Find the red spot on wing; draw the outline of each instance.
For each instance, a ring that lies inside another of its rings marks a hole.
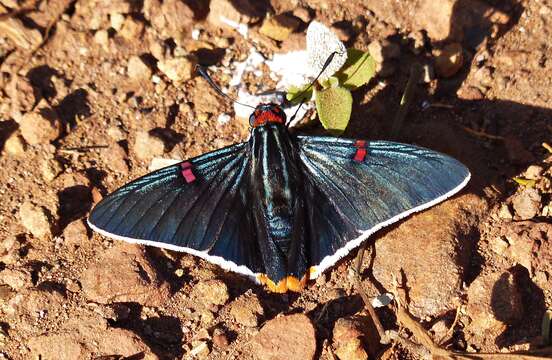
[[[192,164],[189,162],[185,162],[181,163],[181,172],[184,178],[187,183],[190,183],[196,180],[196,176],[194,174],[192,170]]]
[[[366,144],[366,140],[357,140],[355,143],[355,147],[357,147],[357,149],[355,155],[353,159],[354,160],[358,162],[362,162],[364,161],[367,154]]]

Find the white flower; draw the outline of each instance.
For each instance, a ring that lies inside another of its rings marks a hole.
[[[319,74],[327,60],[332,53],[337,52],[329,65],[319,77],[320,80],[325,80],[329,78],[343,66],[347,59],[347,51],[345,46],[338,38],[336,34],[327,27],[321,23],[313,20],[308,27],[306,37],[308,60],[308,65],[311,70],[311,76],[315,77]]]

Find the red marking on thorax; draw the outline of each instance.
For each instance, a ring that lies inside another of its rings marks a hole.
[[[353,159],[354,160],[358,162],[362,162],[364,161],[367,154],[366,143],[364,140],[357,140],[355,143],[355,147],[357,147],[357,149],[355,155]]]
[[[185,162],[181,163],[181,172],[184,178],[187,183],[190,183],[196,180],[196,178],[193,172],[192,171],[192,164],[189,162]]]
[[[260,111],[257,115],[257,113],[254,114],[255,118],[254,119],[253,127],[256,127],[264,125],[267,123],[279,123],[283,124],[284,120],[282,116],[270,110],[266,110],[264,111]]]

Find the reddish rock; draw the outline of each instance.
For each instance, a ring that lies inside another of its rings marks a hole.
[[[471,320],[467,330],[476,338],[483,336],[489,339],[493,339],[504,331],[508,325],[512,325],[518,323],[524,316],[523,300],[515,274],[511,271],[497,272],[481,275],[476,278],[470,286],[468,290],[468,299],[467,312]]]
[[[458,43],[452,43],[444,47],[442,51],[439,52],[435,59],[435,69],[438,75],[445,78],[450,77],[456,74],[462,67],[464,63],[464,59],[462,46]]]
[[[499,28],[510,21],[509,16],[480,0],[467,0],[460,2],[453,0],[436,1],[430,0],[421,0],[414,2],[392,1],[370,1],[365,3],[366,7],[376,14],[377,18],[382,19],[397,28],[408,28],[414,30],[425,30],[430,38],[435,41],[449,40],[460,41],[466,40],[474,46],[476,41],[481,41],[480,36],[494,36]],[[478,36],[473,39],[469,37],[476,32]]]
[[[141,22],[136,20],[129,16],[126,17],[121,29],[119,32],[120,35],[127,40],[131,41],[135,41],[141,37],[144,31],[144,24]]]
[[[513,196],[512,203],[515,213],[520,220],[527,220],[531,219],[537,215],[539,211],[541,204],[542,198],[537,189],[527,187]]]
[[[264,35],[272,39],[279,41],[283,41],[287,39],[300,25],[300,20],[292,16],[285,14],[280,14],[275,16],[269,17],[264,20],[259,32]]]
[[[475,239],[470,236],[476,230],[480,216],[486,214],[487,205],[483,199],[471,194],[466,194],[447,201],[428,210],[410,217],[375,241],[376,253],[373,266],[374,276],[386,288],[392,288],[392,276],[399,278],[402,270],[405,274],[410,297],[409,308],[414,315],[421,318],[442,313],[453,308],[454,300],[461,294],[464,271],[469,264]]]
[[[230,341],[224,331],[220,329],[216,329],[214,332],[212,339],[214,345],[219,348],[223,349],[227,348],[230,343]]]
[[[306,23],[309,23],[312,19],[312,10],[306,7],[295,7],[292,12],[294,16],[298,18],[302,21]]]
[[[241,23],[246,24],[257,22],[264,16],[264,9],[261,9],[262,5],[258,2],[251,0],[237,0],[233,1],[227,0],[211,0],[209,7],[210,7],[210,11],[207,20],[212,24],[218,27],[233,27],[229,25],[229,21],[237,24]]]
[[[189,80],[193,77],[194,73],[194,59],[186,57],[177,57],[173,58],[161,60],[157,63],[159,70],[169,78],[173,82],[178,83]]]
[[[109,148],[102,149],[102,153],[109,158],[108,166],[114,171],[119,174],[125,175],[129,173],[129,168],[127,162],[127,154],[124,148],[117,142],[113,142],[109,144]],[[158,149],[154,151],[159,151]]]
[[[133,56],[128,60],[127,67],[127,73],[130,78],[137,80],[148,80],[151,78],[152,72],[148,65],[138,56]]]
[[[548,289],[552,288],[552,225],[547,223],[510,223],[502,229],[501,233],[510,245],[503,255],[512,260],[512,265],[518,264],[526,268],[531,276],[534,277],[538,274],[539,286],[544,289]]]
[[[21,304],[23,309],[30,315],[34,317],[48,317],[53,318],[57,317],[63,308],[63,305],[66,301],[65,297],[57,291],[35,290],[34,289],[24,293],[24,300]]]
[[[219,280],[208,280],[206,281],[201,281],[195,285],[192,291],[192,296],[202,303],[210,305],[224,305],[228,301],[229,297],[228,289],[225,283]]]
[[[178,0],[166,0],[162,1],[158,0],[145,0],[144,3],[143,8],[145,16],[151,23],[154,28],[160,33],[163,38],[172,38],[179,44],[191,30],[193,26],[194,16],[192,9],[188,6],[186,2]]]
[[[20,156],[24,154],[26,149],[26,145],[22,138],[19,134],[19,132],[13,132],[4,143],[4,152],[9,155],[16,156]]]
[[[304,360],[313,359],[316,351],[316,339],[314,326],[308,317],[303,314],[295,314],[291,315],[280,316],[268,321],[253,339],[251,344],[254,357],[260,360],[277,360],[300,359]]]
[[[0,284],[5,284],[16,290],[32,286],[32,281],[30,272],[22,269],[8,269],[10,268],[0,271]]]
[[[68,247],[73,250],[87,244],[88,242],[88,233],[87,229],[82,220],[77,220],[72,222],[67,225],[63,232],[64,245]]]
[[[340,360],[366,360],[369,358],[367,352],[361,339],[364,335],[361,329],[361,324],[353,319],[345,318],[340,318],[335,323],[333,331],[333,345],[336,354]]]
[[[78,314],[80,315],[66,322],[60,331],[32,338],[28,342],[32,357],[46,359],[75,359],[94,358],[117,355],[123,357],[132,357],[140,354],[140,359],[154,360],[158,359],[137,335],[127,329],[109,328],[106,320],[95,314]]]
[[[534,180],[538,180],[542,177],[544,170],[542,166],[536,165],[530,165],[527,169],[524,174],[524,177],[527,179]]]
[[[43,179],[48,182],[50,182],[54,180],[63,170],[63,168],[61,164],[55,159],[52,158],[42,162],[40,168],[42,175]]]
[[[1,240],[0,241],[0,261],[7,265],[15,263],[19,257],[19,253],[18,251],[19,247],[19,243],[15,236],[8,236]]]
[[[503,232],[505,239],[509,245],[504,252],[504,256],[510,259],[513,264],[518,264],[526,268],[530,274],[533,274],[533,269],[532,265],[533,259],[533,252],[535,245],[535,241],[531,236],[526,226],[519,226],[515,225],[508,226]]]
[[[61,135],[62,127],[58,114],[52,109],[49,106],[45,100],[44,100],[39,103],[34,111],[24,114],[19,122],[21,134],[27,143],[31,145],[46,144],[56,139]]]
[[[532,236],[535,238],[533,256],[534,256],[532,264],[536,277],[537,285],[546,290],[552,289],[552,225],[547,223],[541,223],[531,228]]]
[[[125,302],[136,302],[145,306],[159,306],[166,302],[170,296],[169,284],[161,278],[148,259],[142,246],[119,243],[103,253],[89,268],[85,270],[80,279],[84,292],[89,300],[100,303]]]
[[[10,286],[6,285],[0,285],[0,305],[2,305],[10,300],[15,293],[15,292]]]
[[[2,310],[7,316],[7,318],[22,318],[26,317],[31,319],[44,318],[57,318],[63,310],[63,304],[66,303],[66,299],[63,295],[56,291],[51,291],[32,289],[20,289],[15,295],[10,297],[6,302]]]
[[[51,227],[46,209],[40,206],[37,206],[28,201],[21,205],[19,212],[19,217],[22,225],[34,236],[38,238],[50,237],[52,236]]]
[[[1,21],[0,22],[0,33],[2,33],[3,37],[8,38],[18,47],[28,51],[38,48],[43,39],[40,31],[26,27],[21,20],[14,16],[9,16]]]
[[[31,353],[34,358],[51,359],[81,359],[85,357],[86,351],[85,346],[78,341],[73,334],[57,334],[53,335],[47,335],[35,338],[32,338],[27,342]]]
[[[36,96],[41,92],[33,86],[28,78],[23,76],[17,76],[17,79],[15,81],[15,90],[17,93],[17,97],[11,99],[16,102],[17,110],[22,113],[31,111],[40,99],[41,98]]]
[[[264,315],[264,310],[259,300],[256,295],[250,294],[246,294],[241,296],[230,304],[230,313],[234,318],[236,322],[244,326],[249,327],[256,327],[258,324],[258,318]]]
[[[146,131],[139,131],[136,135],[133,148],[134,153],[139,160],[148,161],[155,157],[163,154],[164,150],[164,144],[162,140],[156,137],[151,135]]]

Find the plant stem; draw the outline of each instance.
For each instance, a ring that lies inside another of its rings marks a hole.
[[[407,82],[406,87],[400,102],[399,108],[395,116],[392,127],[391,134],[392,138],[398,137],[403,125],[407,113],[411,102],[414,96],[415,91],[415,87],[419,80],[422,74],[423,68],[419,63],[414,63],[411,68],[409,78]]]

